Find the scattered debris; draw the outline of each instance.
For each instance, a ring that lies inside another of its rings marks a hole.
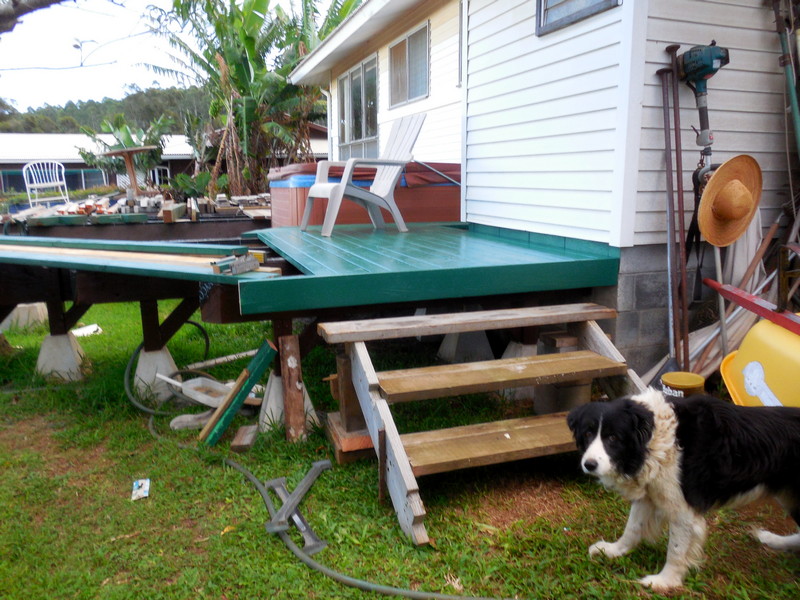
[[[104,331],[96,324],[88,325],[72,329],[71,332],[75,337],[85,337],[102,333]]]
[[[233,256],[223,258],[212,262],[211,265],[214,273],[225,273],[233,275],[247,272],[255,270],[259,268],[260,264],[257,258],[248,252],[247,254],[235,257]]]
[[[150,484],[150,479],[148,478],[146,479],[139,479],[134,481],[133,483],[131,499],[133,501],[140,499],[145,498],[149,496]]]

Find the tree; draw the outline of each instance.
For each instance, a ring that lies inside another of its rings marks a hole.
[[[249,193],[266,189],[269,168],[281,162],[295,162],[312,159],[310,143],[310,123],[324,117],[325,106],[319,89],[294,86],[288,83],[287,76],[296,63],[358,5],[360,0],[333,0],[321,27],[317,27],[318,12],[314,0],[303,0],[299,13],[288,14],[278,6],[271,12],[269,0],[245,0],[239,5],[218,0],[174,0],[172,12],[154,13],[153,26],[163,33],[178,52],[173,69],[154,69],[161,73],[170,73],[179,79],[192,77],[212,93],[210,116],[221,121],[219,155],[226,163],[231,193]],[[223,161],[218,160],[213,174],[219,173]]]
[[[62,3],[65,0],[4,0],[0,2],[0,34],[12,31],[19,22],[20,17],[40,9],[49,7],[56,4]]]

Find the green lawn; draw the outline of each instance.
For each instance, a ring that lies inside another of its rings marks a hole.
[[[122,385],[126,362],[142,338],[137,305],[97,305],[84,316],[83,324],[98,323],[104,333],[79,340],[92,364],[92,373],[81,383],[51,384],[34,374],[38,349],[47,329],[6,331],[6,340],[22,349],[0,361],[0,599],[76,598],[136,599],[375,598],[376,594],[347,587],[300,563],[264,525],[270,517],[256,489],[237,471],[222,464],[227,455],[264,480],[285,476],[291,491],[315,461],[333,457],[324,433],[315,430],[304,443],[287,443],[282,430],[260,436],[253,450],[243,455],[229,453],[230,431],[213,450],[193,448],[196,432],[171,432],[168,417],[154,418],[155,438],[148,429],[148,419],[128,402]],[[420,591],[470,596],[521,598],[657,598],[634,581],[661,568],[667,539],[616,561],[588,559],[589,544],[622,533],[627,505],[578,473],[576,454],[421,478],[420,484],[432,546],[416,548],[403,536],[390,503],[379,503],[376,464],[373,459],[334,467],[320,476],[301,505],[302,513],[329,547],[313,557],[328,567],[358,579]],[[691,575],[677,598],[800,598],[800,557],[766,551],[748,535],[749,526],[768,524],[785,533],[793,526],[774,505],[766,504],[740,512],[724,511],[711,517],[706,566]],[[398,419],[401,429],[435,426],[451,419],[460,422],[506,412],[510,408],[492,397],[471,397],[404,408]],[[269,331],[268,323],[208,326],[213,357],[255,348]],[[335,408],[323,378],[335,370],[335,357],[330,348],[318,348],[304,363],[304,378],[317,410]],[[204,339],[197,328],[186,326],[168,345],[178,366],[203,359]],[[404,366],[419,358],[420,350],[389,345],[377,360]],[[132,502],[131,483],[140,478],[151,478],[150,497]],[[247,359],[208,371],[220,379],[233,379],[246,364]]]

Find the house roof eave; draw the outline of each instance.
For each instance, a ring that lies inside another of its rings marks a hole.
[[[331,70],[335,64],[381,31],[389,24],[396,20],[399,15],[422,3],[422,0],[366,0],[352,13],[306,57],[289,75],[289,81],[296,85],[317,85],[325,87],[329,85]]]

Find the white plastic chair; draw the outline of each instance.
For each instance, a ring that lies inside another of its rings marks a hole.
[[[381,228],[386,227],[380,208],[386,209],[393,217],[399,231],[404,232],[408,230],[393,197],[395,186],[405,165],[413,159],[411,152],[422,127],[426,114],[422,113],[399,118],[393,125],[384,152],[380,158],[351,158],[346,161],[322,161],[318,163],[315,183],[310,188],[300,228],[304,232],[307,228],[315,198],[328,198],[328,203],[321,232],[321,236],[330,237],[343,199],[346,198],[366,208],[374,227]],[[353,184],[352,179],[356,166],[377,167],[372,184],[368,190]],[[331,166],[344,166],[344,171],[340,182],[329,182],[329,170]]]
[[[37,204],[63,201],[68,202],[69,200],[67,187],[65,179],[65,168],[62,163],[54,161],[34,161],[26,164],[23,168],[23,174],[30,206]],[[39,193],[53,191],[58,195],[50,195],[40,198]]]

